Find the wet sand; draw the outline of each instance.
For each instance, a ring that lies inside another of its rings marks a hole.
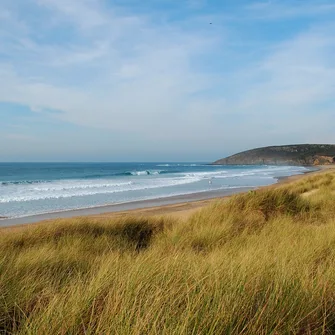
[[[212,191],[171,197],[117,204],[89,208],[50,213],[25,217],[21,218],[5,219],[0,220],[0,228],[3,228],[43,222],[51,222],[57,219],[63,218],[84,217],[89,216],[95,218],[115,218],[127,215],[134,216],[157,216],[168,215],[172,217],[177,217],[182,219],[186,219],[192,214],[201,208],[207,205],[211,202],[219,199],[226,198],[234,194],[245,192],[256,187],[241,188],[226,190]],[[306,173],[313,174],[323,173],[330,169],[335,169],[335,165],[318,167],[317,170],[307,171],[305,174],[295,175],[288,177],[278,178],[278,182],[269,186],[259,187],[260,188],[272,188],[282,184],[292,182],[304,177]]]

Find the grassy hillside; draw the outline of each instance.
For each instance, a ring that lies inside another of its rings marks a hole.
[[[274,146],[258,148],[242,152],[219,160],[212,164],[229,165],[260,165],[264,164],[279,165],[324,165],[335,164],[335,145],[327,144],[299,144],[301,145],[296,145]]]
[[[86,219],[62,220],[46,225],[32,226],[1,231],[0,242],[1,278],[0,285],[0,333],[15,334],[310,334],[331,334],[335,332],[335,172],[327,173],[303,178],[295,183],[234,196],[228,200],[216,202],[192,216],[187,222],[163,218],[126,218],[115,221]]]

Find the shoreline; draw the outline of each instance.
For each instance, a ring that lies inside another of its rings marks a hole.
[[[135,201],[97,206],[85,208],[74,209],[38,214],[15,218],[6,218],[0,220],[0,228],[18,225],[29,224],[45,221],[68,218],[88,216],[105,215],[112,213],[126,212],[135,211],[143,209],[148,209],[156,207],[163,207],[173,205],[203,201],[207,201],[225,197],[257,188],[258,187],[236,187],[238,188],[219,190],[207,191],[159,198],[140,200]]]
[[[274,177],[277,181],[271,185],[255,187],[243,187],[231,189],[208,191],[160,198],[134,201],[130,202],[103,205],[86,208],[52,212],[16,218],[6,218],[0,220],[0,229],[19,227],[25,225],[33,225],[44,222],[51,222],[58,219],[85,217],[100,218],[113,218],[126,215],[139,215],[144,216],[161,215],[180,216],[185,217],[189,215],[213,201],[221,199],[228,198],[233,195],[255,189],[260,189],[276,187],[284,183],[292,182],[304,177],[307,174],[316,174],[330,169],[334,169],[335,165],[329,166],[319,166],[312,169],[308,170],[301,174],[297,174],[285,177]]]

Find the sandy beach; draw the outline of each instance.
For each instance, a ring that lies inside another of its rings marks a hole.
[[[187,219],[191,215],[200,209],[206,206],[211,202],[224,199],[228,199],[232,195],[244,192],[248,190],[239,189],[239,191],[231,192],[232,194],[219,197],[215,197],[203,200],[182,202],[177,203],[168,205],[153,206],[148,208],[142,208],[131,210],[126,211],[110,212],[93,215],[93,217],[98,218],[103,218],[112,217],[114,218],[126,215],[141,216],[158,216],[167,215],[178,218],[183,219]],[[291,176],[283,178],[279,178],[277,183],[273,184],[269,186],[265,186],[258,188],[275,188],[283,184],[293,182],[299,180],[307,175],[324,173],[330,169],[335,169],[335,165],[328,166],[321,166],[315,171],[308,171],[304,174]]]
[[[177,325],[171,323],[177,319],[179,327],[177,334],[186,334],[183,330],[194,326],[194,314],[201,324],[220,325],[224,321],[224,326],[212,332],[198,328],[193,332],[199,334],[229,334],[239,320],[242,330],[248,320],[251,330],[246,334],[266,334],[278,326],[278,334],[288,334],[299,327],[299,334],[324,333],[324,315],[334,315],[333,292],[335,257],[334,245],[335,239],[334,216],[335,176],[334,171],[324,170],[283,179],[277,184],[231,197],[220,198],[219,202],[210,204],[211,199],[114,212],[103,212],[95,215],[53,220],[1,229],[0,243],[3,301],[2,316],[6,333],[25,333],[28,326],[31,333],[51,334],[66,333],[81,334],[90,329],[89,333],[174,334]],[[305,323],[297,325],[297,320],[308,319],[314,330],[317,319],[319,328],[314,332],[306,332]],[[156,328],[152,331],[146,326],[154,316],[158,316],[153,322]],[[258,329],[254,331],[255,315],[260,321]],[[333,316],[326,327],[333,329]],[[130,319],[132,328],[124,329]],[[293,321],[286,328],[286,320]],[[190,321],[183,312],[193,317]],[[190,323],[185,329],[185,320]],[[269,321],[274,325],[268,329]],[[170,329],[164,332],[168,324]]]
[[[190,194],[172,197],[140,201],[88,208],[43,214],[19,218],[5,219],[0,220],[0,229],[12,227],[17,227],[28,224],[36,224],[40,223],[51,222],[58,219],[80,217],[84,217],[88,216],[96,219],[101,218],[116,218],[126,216],[161,216],[166,215],[186,220],[188,217],[211,202],[225,198],[229,198],[232,195],[244,192],[254,188],[241,188],[237,189],[229,190],[207,192]],[[306,173],[282,178],[278,178],[278,182],[269,186],[259,187],[262,188],[272,188],[277,187],[282,184],[292,182],[304,177],[307,174],[316,174],[323,173],[330,169],[334,169],[335,165],[327,165],[323,166],[318,166],[316,170],[307,171]]]

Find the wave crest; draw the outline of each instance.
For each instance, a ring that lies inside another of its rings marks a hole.
[[[4,186],[17,185],[28,185],[35,184],[48,183],[52,181],[48,180],[23,180],[21,181],[4,181],[0,183],[0,185]]]

